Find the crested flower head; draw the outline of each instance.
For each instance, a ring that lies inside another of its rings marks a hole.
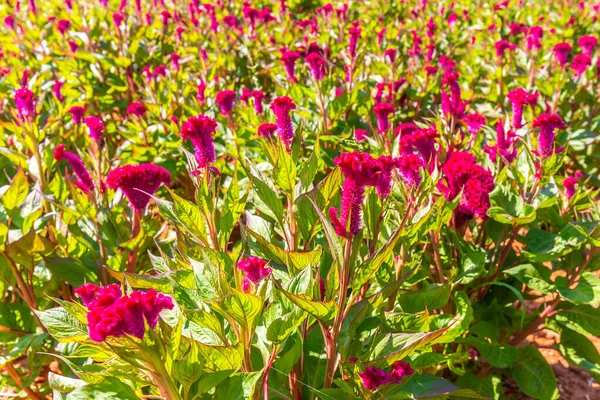
[[[554,54],[560,66],[564,68],[568,60],[568,56],[570,51],[572,50],[572,46],[568,43],[566,42],[562,42],[557,44],[556,44],[553,49]]]
[[[322,56],[315,52],[311,52],[306,58],[306,61],[309,65],[313,78],[316,81],[322,80],[325,75],[324,67],[325,65],[325,61]]]
[[[94,190],[95,186],[86,167],[80,158],[76,154],[66,151],[64,144],[59,144],[54,151],[54,159],[58,161],[66,160],[73,172],[78,179],[73,183],[86,194]]]
[[[63,102],[64,98],[61,92],[61,90],[64,85],[64,83],[58,80],[55,80],[54,82],[53,89],[53,93],[57,99],[61,102]]]
[[[459,74],[454,71],[447,71],[443,77],[442,82],[445,85],[449,87],[450,93],[449,97],[444,89],[441,90],[442,108],[443,113],[454,117],[458,119],[462,119],[466,105],[461,98],[461,90],[458,82]]]
[[[430,163],[436,157],[436,150],[435,146],[437,137],[439,139],[439,134],[434,126],[429,128],[417,129],[410,134],[402,136],[400,140],[400,152],[403,154],[411,154],[418,153],[419,155],[425,163]]]
[[[82,106],[72,106],[67,112],[71,114],[72,118],[74,124],[80,124],[86,111],[86,108]]]
[[[290,97],[285,96],[283,97],[278,97],[271,102],[270,108],[276,116],[277,132],[285,146],[289,150],[291,144],[294,136],[294,132],[291,119],[290,112],[296,108],[296,105]]]
[[[358,142],[363,141],[368,135],[367,131],[363,129],[356,129],[354,133],[355,139]]]
[[[131,115],[135,115],[140,118],[145,116],[146,112],[146,109],[143,104],[142,104],[138,102],[133,102],[128,106],[127,111],[127,113]]]
[[[412,123],[402,123],[395,128],[395,136],[399,136],[404,137],[402,136],[410,135],[420,128],[414,124]]]
[[[95,116],[89,116],[84,119],[84,121],[89,130],[89,136],[94,140],[100,140],[102,137],[102,133],[105,127],[101,119]]]
[[[594,49],[598,43],[598,39],[594,36],[588,36],[590,35],[586,36],[583,36],[578,39],[578,44],[581,48],[583,54],[589,57],[592,57]]]
[[[517,145],[519,137],[514,131],[509,131],[505,133],[503,121],[498,121],[496,128],[497,135],[496,144],[492,146],[485,145],[484,150],[489,156],[492,162],[496,162],[498,155],[505,159],[511,164],[517,156]]]
[[[408,362],[400,360],[395,362],[391,365],[392,371],[392,375],[394,375],[396,383],[398,383],[404,378],[413,374],[414,371]]]
[[[258,135],[264,137],[264,138],[268,138],[272,137],[275,133],[277,129],[277,125],[276,124],[268,123],[262,123],[258,128]]]
[[[24,120],[28,120],[35,116],[35,108],[34,101],[33,92],[27,88],[21,88],[16,91],[14,97],[16,106],[18,113],[20,119]]]
[[[420,171],[425,165],[421,157],[411,153],[400,154],[397,164],[398,170],[402,179],[407,186],[411,188],[420,184]]]
[[[270,267],[266,267],[267,262],[259,257],[251,256],[240,260],[237,265],[240,270],[244,272],[243,289],[244,292],[248,292],[252,284],[256,284],[266,277],[270,274],[272,270]]]
[[[77,42],[69,40],[68,43],[69,47],[71,52],[74,53],[77,51],[79,46],[78,46]]]
[[[60,34],[64,36],[65,32],[69,29],[71,25],[71,21],[62,19],[57,22],[57,29],[60,33]]]
[[[512,105],[513,111],[513,118],[512,120],[514,129],[518,129],[523,126],[522,119],[523,107],[527,104],[531,106],[535,105],[538,100],[538,93],[534,93],[530,94],[522,88],[519,88],[512,90],[507,94],[507,98],[508,98]]]
[[[217,93],[215,101],[220,108],[223,115],[228,115],[233,108],[234,102],[237,96],[234,90],[225,90]]]
[[[583,174],[579,171],[573,176],[571,176],[567,178],[563,181],[563,186],[565,189],[565,194],[568,199],[570,199],[574,196],[575,192],[575,186],[579,181],[579,180],[583,178]]]
[[[575,77],[577,77],[585,73],[586,69],[591,65],[592,61],[590,57],[588,55],[584,54],[579,54],[573,58],[570,68],[571,69],[575,71]]]
[[[388,48],[390,49],[386,49],[384,53],[384,57],[388,58],[390,63],[390,64],[394,64],[397,54],[397,50],[393,48]]]
[[[196,96],[199,102],[203,103],[205,100],[205,94],[206,84],[204,80],[200,78],[200,82],[197,86],[197,96]]]
[[[516,44],[512,44],[509,42],[505,40],[500,40],[495,43],[495,48],[497,57],[502,57],[504,54],[506,50],[514,51],[515,50],[517,46]]]
[[[463,121],[467,124],[468,133],[473,136],[477,135],[481,129],[486,123],[486,120],[484,116],[477,113],[473,113],[464,117]]]
[[[349,29],[349,34],[350,38],[349,43],[349,51],[352,59],[354,59],[356,56],[357,41],[361,36],[361,29],[358,27],[353,27]]]
[[[293,51],[284,51],[281,56],[279,60],[283,62],[288,78],[293,82],[297,82],[297,79],[295,75],[295,63],[300,57],[300,53]]]
[[[544,29],[539,26],[532,26],[529,30],[527,40],[527,46],[529,50],[534,49],[532,48],[538,49],[542,47],[540,40],[543,36],[544,32],[543,30]]]
[[[565,129],[565,125],[564,122],[560,116],[556,114],[552,114],[542,113],[534,121],[532,125],[533,128],[540,128],[540,133],[538,139],[538,152],[542,158],[549,158],[554,152],[554,147],[555,129]]]
[[[389,120],[389,115],[395,113],[395,108],[392,104],[385,102],[381,102],[376,105],[373,110],[377,118],[377,123],[379,132],[384,133],[388,131],[390,127]]]
[[[213,119],[203,115],[189,118],[186,122],[183,123],[181,131],[181,138],[184,140],[190,140],[194,146],[195,152],[195,157],[199,168],[203,168],[207,167],[216,160],[216,156],[214,146],[213,134],[215,133],[217,126],[217,122]]]
[[[170,184],[170,174],[166,169],[152,164],[140,164],[138,165],[127,165],[111,170],[108,174],[107,179],[107,183],[110,188],[114,190],[120,189],[128,199],[132,207],[138,212],[145,210],[152,196],[163,182],[166,186]]]
[[[362,382],[366,389],[373,391],[386,384],[395,382],[396,380],[395,376],[391,373],[379,368],[373,366],[369,366],[365,368],[364,372],[359,372],[358,374]]]
[[[124,20],[124,15],[120,13],[115,13],[112,16],[114,26],[118,31],[120,27]]]

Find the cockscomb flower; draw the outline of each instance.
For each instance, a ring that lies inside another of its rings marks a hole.
[[[454,70],[456,66],[456,62],[452,59],[444,55],[440,56],[439,61],[440,65],[445,72],[446,73],[448,73]]]
[[[160,76],[166,77],[167,67],[163,65],[159,65],[153,70],[152,75],[153,78]]]
[[[252,96],[252,90],[246,87],[244,88],[243,88],[241,93],[239,97],[240,101],[245,102],[243,103],[248,103],[249,100]]]
[[[561,42],[561,43],[556,44],[553,49],[554,54],[559,64],[563,69],[564,67],[568,61],[568,57],[569,53],[572,49],[572,47],[569,43],[565,42]]]
[[[538,152],[542,158],[549,158],[554,152],[555,129],[565,129],[565,124],[561,117],[556,114],[552,114],[542,113],[534,121],[532,125],[533,128],[540,128],[540,132],[538,138]]]
[[[592,57],[594,49],[596,46],[598,42],[598,40],[595,36],[591,36],[587,35],[588,36],[583,36],[578,39],[578,44],[581,48],[583,54],[589,57]]]
[[[266,277],[272,272],[272,268],[266,267],[267,262],[259,257],[252,256],[240,260],[237,265],[240,270],[244,272],[243,291],[248,293],[251,283],[255,284],[259,282]]]
[[[540,40],[543,36],[544,31],[542,30],[544,29],[539,26],[534,26],[529,29],[529,33],[527,39],[527,46],[529,50],[530,50],[534,48],[538,49],[542,47]]]
[[[591,65],[592,61],[590,57],[584,54],[579,54],[573,58],[570,68],[571,69],[575,71],[575,77],[577,77],[583,74],[587,68],[587,67]]]
[[[94,140],[100,140],[105,127],[101,119],[95,116],[89,116],[84,119],[84,121],[89,130],[89,136]]]
[[[394,362],[391,366],[392,370],[392,374],[395,378],[395,383],[399,383],[402,379],[413,374],[414,371],[408,362],[402,361],[401,360]]]
[[[420,185],[420,171],[425,165],[421,157],[411,153],[405,153],[401,154],[397,162],[397,167],[401,177],[405,184],[410,188]]]
[[[264,100],[266,96],[264,92],[260,90],[254,90],[251,92],[251,96],[254,100],[254,107],[255,111],[259,114],[263,114],[263,100]]]
[[[19,117],[22,120],[28,120],[35,116],[35,108],[34,101],[33,92],[26,87],[16,90],[14,98]]]
[[[160,12],[162,24],[166,26],[169,24],[169,20],[172,19],[172,15],[171,14],[168,10],[164,10]]]
[[[15,16],[9,15],[4,18],[4,20],[5,26],[12,30],[14,30],[15,26],[15,21],[14,17]]]
[[[395,136],[399,136],[404,137],[402,136],[410,135],[420,128],[414,124],[412,123],[402,123],[395,128],[395,133],[394,131]]]
[[[205,168],[207,167],[216,160],[214,145],[213,135],[216,131],[217,123],[214,119],[203,115],[189,118],[182,126],[181,137],[184,140],[190,140],[194,146],[195,152],[195,157],[199,168]]]
[[[528,92],[521,88],[516,89],[512,90],[507,94],[507,98],[510,100],[512,107],[513,111],[513,115],[512,122],[514,129],[518,129],[523,126],[522,119],[523,108],[525,104],[532,106],[536,104],[538,100],[538,93],[529,94]]]
[[[266,138],[271,138],[275,133],[277,129],[277,125],[276,124],[268,123],[262,123],[258,128],[258,135],[263,137]]]
[[[306,62],[308,63],[314,80],[317,81],[324,79],[325,74],[324,68],[325,64],[325,60],[318,53],[314,52],[309,54],[306,58]]]
[[[382,133],[386,132],[390,129],[389,116],[395,112],[395,107],[391,104],[386,102],[382,102],[375,105],[373,110],[375,115],[377,119],[378,131]]]
[[[375,96],[374,101],[375,104],[379,104],[382,100],[383,94],[387,86],[387,83],[385,82],[377,82],[375,86],[376,86],[377,91]]]
[[[424,67],[425,73],[426,71],[426,76],[428,77],[437,73],[438,68],[434,66],[430,65],[428,65]]]
[[[300,58],[300,53],[293,51],[284,51],[281,56],[279,60],[283,62],[288,78],[293,82],[297,82],[297,79],[295,75],[295,65],[296,61]]]
[[[364,140],[368,135],[366,130],[362,129],[356,129],[354,133],[355,139],[355,140],[359,142]]]
[[[122,14],[118,13],[114,13],[112,16],[114,26],[116,29],[118,33],[119,31],[120,27],[123,22],[125,17]]]
[[[129,164],[112,170],[108,173],[106,182],[111,189],[115,190],[120,189],[127,198],[136,212],[141,212],[145,210],[153,194],[157,191],[161,184],[170,185],[170,175],[168,171],[162,167],[151,164],[145,164],[133,165]]]
[[[237,96],[234,90],[225,90],[217,93],[215,100],[216,104],[221,108],[221,114],[226,115],[230,113],[233,108],[235,100]]]
[[[238,28],[237,19],[234,15],[227,15],[223,17],[223,23],[228,27],[233,28],[231,29],[236,29]]]
[[[484,116],[477,113],[473,113],[464,117],[463,120],[467,125],[468,133],[472,136],[476,136],[484,125],[486,124],[486,120]]]
[[[515,50],[517,46],[516,44],[512,44],[509,42],[505,40],[500,40],[495,43],[495,48],[497,57],[499,57],[499,58],[503,56],[506,50],[514,51]]]
[[[520,34],[520,33],[524,33],[527,32],[527,29],[524,24],[520,23],[511,23],[509,26],[511,36],[516,36]]]
[[[179,62],[181,58],[181,57],[179,54],[173,53],[169,55],[169,57],[171,61],[171,66],[175,71],[179,71],[180,70],[180,66]]]
[[[204,80],[202,79],[200,79],[200,81],[198,85],[197,86],[197,95],[196,97],[200,103],[203,103],[205,100],[205,94],[206,84]]]
[[[54,82],[53,89],[53,93],[57,99],[61,102],[63,102],[64,98],[61,92],[61,90],[64,85],[64,83],[58,80],[55,80]]]
[[[71,21],[62,19],[57,22],[57,29],[60,33],[60,34],[64,36],[65,32],[69,29],[71,25]]]
[[[583,175],[579,170],[575,175],[567,178],[563,181],[563,186],[565,190],[565,194],[568,199],[570,199],[574,196],[575,192],[575,186],[579,181],[579,180],[583,178]]]
[[[359,372],[358,374],[362,381],[362,382],[366,389],[373,391],[384,385],[394,381],[395,380],[394,376],[390,373],[380,368],[372,366],[366,367],[364,372]]]
[[[95,186],[86,167],[80,158],[76,154],[66,151],[64,144],[59,144],[54,151],[54,159],[58,161],[66,160],[78,180],[74,181],[75,185],[86,194],[91,192],[94,190]]]
[[[400,140],[400,152],[403,154],[413,153],[418,153],[419,155],[425,163],[429,163],[435,159],[436,153],[436,139],[439,138],[439,134],[434,126],[429,128],[417,129],[410,134],[403,135]]]
[[[356,56],[357,43],[359,38],[361,37],[361,29],[358,27],[353,27],[349,29],[349,50],[351,58],[354,59]]]
[[[90,338],[96,342],[103,342],[109,337],[117,338],[127,334],[143,340],[145,332],[145,320],[151,329],[155,328],[158,321],[159,313],[164,310],[170,310],[175,307],[170,297],[151,289],[145,292],[138,290],[133,291],[130,295],[123,295],[120,286],[116,283],[101,288],[92,284],[86,284],[74,291],[81,298],[84,304],[88,308],[87,319]]]
[[[71,114],[72,118],[74,124],[80,124],[86,111],[86,108],[82,106],[72,106],[67,112]]]
[[[461,90],[458,81],[459,76],[457,72],[446,72],[442,80],[443,85],[449,86],[450,92],[450,97],[443,88],[441,89],[442,108],[443,113],[449,115],[456,117],[454,118],[462,119],[466,105],[462,102],[461,95]]]
[[[515,132],[510,130],[505,133],[504,125],[502,121],[497,122],[496,130],[497,136],[495,145],[491,146],[485,145],[484,150],[489,156],[491,161],[495,163],[497,160],[497,156],[500,156],[507,160],[511,164],[517,156],[517,145],[519,137]]]
[[[79,46],[78,45],[75,41],[68,41],[68,44],[71,52],[74,53],[77,51]]]
[[[294,132],[290,114],[291,110],[296,109],[296,105],[292,99],[286,96],[282,97],[278,97],[271,103],[270,108],[276,116],[277,132],[288,151],[289,151],[294,136]]]
[[[128,106],[127,111],[127,113],[131,115],[135,115],[140,118],[145,116],[146,112],[146,109],[144,105],[138,102],[133,102]]]
[[[384,51],[384,57],[388,58],[389,60],[390,64],[394,64],[397,54],[397,50],[393,48],[390,48]]]

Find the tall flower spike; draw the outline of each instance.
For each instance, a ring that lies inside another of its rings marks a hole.
[[[534,121],[532,125],[533,128],[540,128],[540,131],[538,139],[538,152],[542,158],[549,158],[554,152],[555,129],[565,129],[565,124],[561,117],[556,114],[552,114],[542,113]]]
[[[78,180],[73,183],[86,194],[91,192],[94,190],[95,186],[86,167],[80,158],[76,154],[66,151],[64,144],[59,144],[54,151],[54,159],[58,161],[66,160]]]
[[[221,114],[226,115],[230,113],[233,108],[235,100],[237,96],[234,90],[225,90],[217,93],[215,101],[218,106],[219,106],[221,110]]]
[[[417,129],[409,135],[403,136],[400,140],[400,150],[401,154],[413,153],[417,152],[425,163],[429,163],[433,166],[433,161],[436,156],[436,139],[440,136],[435,127],[429,127],[431,128]]]
[[[35,116],[35,108],[34,101],[33,92],[27,88],[21,88],[16,91],[14,96],[15,102],[19,117],[22,120],[29,120]]]
[[[214,119],[203,115],[189,118],[188,121],[183,123],[181,133],[181,138],[184,140],[190,140],[194,146],[195,152],[195,157],[199,168],[203,168],[207,167],[216,160],[214,145],[213,135],[216,131],[217,123]]]
[[[513,117],[512,122],[514,129],[519,129],[523,126],[522,119],[523,107],[527,104],[532,106],[536,104],[538,99],[538,94],[536,93],[530,94],[522,88],[518,88],[511,91],[507,94],[507,97],[510,101],[512,105],[513,111]]]
[[[89,136],[94,140],[100,140],[102,137],[102,133],[105,127],[102,121],[98,117],[94,116],[89,116],[84,119],[84,121],[89,130]]]
[[[565,194],[568,199],[570,199],[574,196],[575,192],[575,186],[579,181],[579,180],[583,178],[583,175],[579,170],[575,175],[567,178],[563,181],[563,186],[565,190]]]
[[[444,89],[441,90],[442,100],[442,109],[445,114],[449,114],[461,120],[464,114],[465,105],[462,101],[461,96],[461,90],[458,81],[459,74],[456,72],[446,72],[442,80],[443,84],[448,86],[450,91],[450,96],[448,96]]]
[[[561,43],[556,44],[553,49],[554,54],[561,68],[564,68],[568,61],[568,57],[569,53],[572,49],[572,47],[569,43],[565,42],[561,42]]]
[[[294,132],[290,114],[291,110],[296,109],[296,105],[292,99],[286,96],[282,97],[278,97],[271,103],[270,108],[276,116],[277,132],[288,151],[289,151],[294,136]]]
[[[318,53],[314,52],[309,54],[306,58],[306,62],[308,63],[314,80],[318,81],[323,79],[325,75],[324,68],[325,64],[325,60]]]
[[[293,51],[284,51],[280,59],[283,63],[288,77],[292,82],[297,82],[297,79],[295,75],[295,63],[300,57],[300,53]]]
[[[507,160],[510,164],[513,162],[517,155],[517,143],[519,138],[514,131],[509,131],[505,133],[503,121],[498,121],[496,128],[497,135],[496,144],[492,146],[485,145],[484,150],[489,156],[491,161],[495,163],[497,160],[497,156],[500,156]]]
[[[390,128],[389,119],[389,115],[395,113],[395,108],[392,104],[385,102],[381,102],[376,105],[373,110],[377,118],[378,131],[382,133],[387,132]]]
[[[263,100],[264,100],[266,96],[264,92],[260,90],[253,90],[251,93],[252,98],[253,96],[254,102],[254,108],[257,113],[257,114],[261,115],[263,112]]]
[[[410,188],[420,185],[420,171],[425,165],[422,159],[418,156],[414,154],[410,153],[402,154],[398,160],[397,164],[398,170],[402,179],[406,185]]]
[[[53,93],[58,100],[62,103],[64,99],[63,94],[62,96],[61,90],[64,85],[64,83],[58,80],[55,80],[54,82],[53,89]]]
[[[272,137],[275,133],[277,129],[277,125],[276,124],[268,123],[262,123],[258,128],[258,135],[268,139]]]
[[[356,52],[358,39],[361,37],[361,29],[358,27],[353,27],[349,29],[349,37],[350,35],[349,43],[349,51],[352,59],[356,58]]]
[[[163,183],[168,186],[170,183],[170,174],[166,169],[152,164],[141,164],[137,165],[126,165],[110,171],[107,177],[107,183],[110,188],[114,190],[120,189],[128,199],[130,203],[137,213],[145,210],[151,198],[150,196],[154,194]]]

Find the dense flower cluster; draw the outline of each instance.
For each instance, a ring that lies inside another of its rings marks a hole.
[[[565,129],[565,124],[561,117],[556,114],[552,114],[542,113],[534,121],[532,125],[533,128],[539,128],[540,130],[538,138],[538,149],[539,155],[543,158],[549,158],[554,152],[555,129]]]
[[[373,391],[384,385],[389,383],[396,384],[400,383],[405,378],[413,374],[414,372],[409,363],[402,361],[397,361],[391,365],[392,369],[389,373],[383,369],[371,366],[365,368],[364,372],[359,372],[358,374],[361,379],[363,384],[368,390]]]
[[[583,178],[583,174],[579,171],[574,174],[576,175],[566,178],[563,182],[563,186],[565,190],[565,194],[568,199],[570,199],[574,196],[575,192],[575,185]]]
[[[32,118],[35,114],[35,108],[33,92],[26,88],[20,88],[15,93],[15,103],[18,113],[19,117],[23,120],[27,120]]]
[[[213,134],[215,133],[217,126],[217,122],[213,119],[203,115],[189,118],[186,122],[183,123],[181,131],[181,138],[184,140],[190,140],[194,147],[196,160],[198,164],[198,168],[205,168],[207,167],[216,160],[216,156],[214,146]]]
[[[152,164],[140,164],[138,165],[127,165],[111,170],[108,174],[107,179],[107,183],[110,188],[114,190],[120,189],[128,199],[130,203],[137,212],[145,210],[153,194],[157,191],[161,184],[170,185],[170,174],[166,169]]]
[[[259,282],[270,274],[272,270],[270,267],[266,267],[267,262],[259,257],[251,256],[240,260],[237,265],[240,270],[244,272],[244,278],[242,283],[244,292],[248,292],[253,284],[255,284]]]
[[[507,97],[510,101],[512,105],[513,111],[513,117],[512,121],[514,129],[518,129],[523,126],[522,121],[522,117],[523,109],[524,105],[528,105],[533,106],[537,104],[538,98],[538,94],[536,93],[530,94],[522,88],[518,88],[513,90],[508,93]]]
[[[495,163],[498,155],[507,160],[511,164],[517,156],[517,144],[520,137],[513,131],[509,131],[505,133],[504,124],[500,121],[498,121],[496,129],[497,134],[496,143],[494,146],[486,145],[483,150],[488,154],[491,160]]]
[[[296,105],[292,99],[286,96],[282,97],[278,97],[271,103],[270,108],[272,110],[276,117],[277,132],[288,151],[289,151],[294,135],[290,112],[296,108]]]
[[[101,119],[95,116],[89,116],[84,119],[84,121],[89,130],[89,134],[90,138],[94,140],[98,140],[102,139],[102,134],[105,128],[105,127]]]

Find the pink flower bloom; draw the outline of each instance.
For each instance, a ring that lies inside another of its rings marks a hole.
[[[165,27],[166,26],[169,24],[169,20],[172,19],[172,16],[170,12],[166,10],[164,10],[160,12],[162,23]]]
[[[62,103],[64,99],[62,94],[61,91],[61,90],[64,85],[64,83],[58,80],[55,80],[54,83],[53,89],[53,93],[58,100]]]
[[[102,137],[102,133],[105,127],[101,119],[95,116],[89,116],[84,119],[85,124],[89,129],[89,136],[94,140],[100,140]]]
[[[411,188],[420,184],[420,171],[425,165],[421,157],[411,153],[403,153],[398,160],[398,165],[397,163],[398,170],[402,179],[407,186]]]
[[[312,52],[306,57],[306,61],[309,65],[313,78],[316,81],[322,80],[325,75],[324,66],[325,68],[325,61],[317,52]]]
[[[458,119],[462,119],[466,105],[462,102],[461,95],[461,90],[458,81],[459,76],[457,72],[446,72],[441,83],[448,86],[450,90],[450,95],[449,97],[444,89],[441,90],[442,108],[443,113],[453,116]]]
[[[80,124],[86,111],[86,108],[82,106],[72,106],[67,112],[71,114],[72,118],[74,124]]]
[[[579,54],[573,58],[570,68],[571,69],[575,71],[575,72],[574,76],[577,77],[585,73],[585,69],[586,70],[588,66],[590,66],[592,61],[590,57],[584,54]]]
[[[146,109],[143,104],[142,104],[138,102],[133,102],[128,106],[127,110],[127,114],[131,114],[135,115],[140,118],[145,117],[146,111]]]
[[[286,96],[284,97],[278,97],[271,103],[270,108],[276,116],[277,132],[288,151],[289,151],[294,136],[294,132],[290,114],[291,110],[296,109],[296,105],[291,98]]]
[[[205,94],[206,84],[203,79],[200,79],[200,82],[197,87],[197,96],[196,96],[199,102],[202,103],[205,101]]]
[[[181,58],[182,57],[178,54],[174,53],[169,55],[169,57],[171,61],[171,65],[174,70],[178,71],[180,70],[180,66],[179,61]]]
[[[59,144],[54,151],[54,159],[58,161],[66,160],[73,172],[78,179],[73,183],[86,194],[94,190],[95,186],[86,167],[80,158],[76,154],[66,151],[64,144]]]
[[[117,30],[118,31],[120,27],[124,20],[124,16],[122,14],[118,13],[114,13],[112,17],[114,25]]]
[[[440,64],[442,68],[447,73],[448,73],[454,70],[456,66],[456,62],[452,59],[444,55],[441,55],[439,59]]]
[[[491,161],[495,163],[497,160],[497,156],[500,156],[507,160],[511,164],[517,156],[517,145],[519,137],[514,131],[509,131],[505,134],[504,126],[502,121],[498,121],[496,128],[497,136],[496,144],[492,146],[485,145],[484,150],[489,156]]]
[[[578,44],[581,48],[583,54],[589,57],[592,57],[594,49],[598,43],[598,39],[594,36],[583,36],[578,39]]]
[[[418,153],[419,155],[425,163],[429,163],[435,159],[436,155],[436,139],[439,138],[439,134],[434,126],[429,128],[417,129],[409,134],[405,134],[401,137],[399,146],[401,154],[411,154]]]
[[[279,60],[283,62],[288,78],[293,82],[297,82],[297,79],[295,75],[295,62],[299,59],[300,55],[298,52],[292,51],[284,51]]]
[[[187,122],[183,123],[181,133],[181,138],[184,140],[190,140],[194,146],[195,152],[195,157],[199,168],[205,168],[207,167],[216,160],[216,156],[214,146],[213,135],[216,131],[217,123],[214,119],[201,115],[189,118]]]
[[[486,121],[485,117],[477,113],[473,113],[464,117],[463,121],[467,124],[468,129],[468,133],[473,136],[476,136],[479,132],[482,126],[486,125]]]
[[[20,120],[28,120],[34,117],[36,112],[34,102],[33,92],[27,88],[23,88],[19,89],[15,92],[15,103],[18,113]]]
[[[6,27],[12,30],[14,30],[15,26],[15,21],[14,16],[10,15],[9,15],[4,18],[4,22]]]
[[[377,40],[378,46],[382,46],[384,38],[385,38],[386,32],[387,31],[386,28],[382,28],[378,33],[377,36]]]
[[[368,135],[366,130],[362,129],[356,129],[354,133],[355,139],[355,140],[359,142],[364,140]]]
[[[395,113],[395,107],[391,104],[385,102],[381,102],[376,105],[373,110],[377,118],[378,131],[382,133],[387,132],[390,128],[389,119],[389,115]]]
[[[373,366],[366,367],[364,372],[359,372],[358,374],[362,381],[362,382],[366,389],[373,391],[377,389],[382,386],[395,381],[395,377],[390,373],[380,368],[377,368]]]
[[[224,17],[223,18],[223,23],[227,26],[233,29],[237,29],[238,27],[237,20],[235,16],[233,15],[228,15]]]
[[[534,93],[530,94],[522,88],[519,88],[512,90],[507,94],[507,98],[510,100],[512,107],[513,111],[513,115],[512,122],[514,129],[518,129],[523,126],[522,119],[523,108],[525,104],[532,106],[537,105],[538,97],[538,93]]]
[[[277,125],[276,124],[268,123],[262,123],[258,128],[258,135],[263,137],[266,138],[271,138],[275,133],[277,129]]]
[[[250,286],[250,283],[256,284],[269,275],[272,271],[272,268],[266,267],[267,263],[266,261],[258,257],[251,256],[240,260],[237,265],[240,270],[244,272],[245,277],[244,278],[243,286],[244,292],[247,292]]]
[[[555,129],[565,129],[565,124],[561,117],[556,114],[552,114],[542,113],[534,121],[532,125],[533,128],[540,128],[540,131],[538,139],[538,152],[542,158],[549,158],[554,152]]]
[[[534,26],[529,29],[529,34],[527,38],[527,46],[529,50],[533,49],[534,48],[538,49],[542,47],[540,40],[543,36],[544,31],[542,30],[544,29],[539,26]]]
[[[254,102],[254,106],[255,110],[259,115],[263,113],[263,101],[266,97],[265,93],[260,90],[253,90],[251,93],[252,98],[253,96]]]
[[[518,23],[511,23],[509,26],[509,28],[511,32],[511,36],[516,36],[520,34],[520,33],[524,33],[527,32],[527,29],[524,24]]]
[[[184,31],[185,33],[185,28],[182,26],[177,26],[176,30],[175,30],[177,37],[177,38],[180,42],[182,39],[182,35]]]
[[[514,51],[515,50],[517,46],[516,44],[512,44],[509,42],[505,40],[500,40],[495,43],[495,48],[497,57],[502,57],[504,54],[506,50]]]
[[[385,58],[386,56],[389,60],[390,64],[394,64],[397,54],[397,50],[393,48],[388,48],[390,49],[385,50],[384,55]]]
[[[129,164],[110,171],[107,176],[107,183],[110,188],[114,190],[120,189],[127,198],[136,212],[141,212],[145,210],[152,196],[158,189],[163,182],[167,187],[170,183],[170,174],[166,169],[152,164],[147,164],[131,165]]]
[[[155,78],[159,76],[167,77],[166,76],[167,67],[163,65],[160,65],[156,67],[152,73],[152,77]]]
[[[226,115],[230,113],[233,108],[235,100],[237,96],[234,90],[226,90],[218,92],[215,99],[216,104],[221,108],[221,114]]]
[[[395,378],[395,383],[399,383],[402,379],[413,374],[414,371],[408,362],[405,362],[400,360],[393,363],[391,367],[392,367],[392,374]]]
[[[434,36],[435,32],[436,25],[433,20],[433,16],[432,18],[431,16],[426,25],[427,29],[427,36],[431,38],[432,37]]]
[[[62,19],[64,20],[59,20],[57,24],[57,29],[60,33],[60,34],[64,36],[65,32],[69,29],[71,25],[71,21]]]
[[[405,123],[398,125],[395,129],[395,136],[399,136],[404,137],[402,136],[410,135],[419,129],[415,124],[411,123]]]
[[[353,27],[349,29],[349,37],[350,35],[349,43],[349,50],[351,58],[354,59],[356,56],[357,42],[358,40],[361,36],[361,29],[358,27]]]
[[[579,180],[583,178],[583,175],[579,170],[575,175],[567,178],[563,181],[563,186],[565,189],[565,194],[568,199],[570,199],[574,196],[575,192],[575,186],[579,181]]]
[[[572,50],[572,46],[568,43],[566,42],[562,42],[557,44],[556,44],[553,49],[554,54],[560,66],[564,68],[568,60],[568,56],[570,51]]]
[[[239,98],[241,102],[247,103],[252,96],[252,90],[248,88],[243,88]]]
[[[68,41],[68,44],[71,52],[74,53],[76,52],[78,48],[78,44],[74,41]]]
[[[426,71],[426,76],[428,77],[437,73],[438,68],[434,66],[430,65],[428,65],[424,67],[425,73]]]

